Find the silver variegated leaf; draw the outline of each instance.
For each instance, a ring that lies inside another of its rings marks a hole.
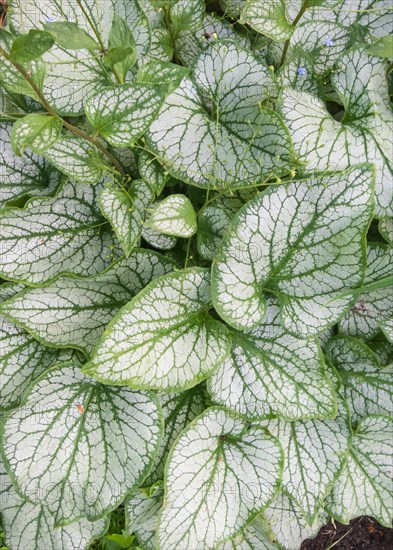
[[[155,540],[159,514],[163,504],[163,499],[164,493],[161,481],[151,488],[146,494],[141,492],[126,501],[125,506],[126,528],[129,533],[134,533],[141,547],[145,550],[156,550]]]
[[[260,106],[260,102],[269,95],[269,87],[272,83],[268,70],[252,55],[233,42],[212,43],[197,59],[191,78],[185,78],[177,89],[166,98],[164,105],[147,134],[147,143],[163,161],[172,175],[189,183],[204,188],[234,188],[262,181],[270,176],[287,172],[292,158],[291,147],[286,130],[277,114]]]
[[[192,203],[185,195],[177,194],[172,194],[161,201],[155,204],[154,208],[151,209],[149,218],[146,222],[146,227],[167,235],[178,237],[189,238],[196,232],[197,226],[196,215]]]
[[[87,278],[64,277],[58,279],[49,286],[25,289],[0,306],[0,313],[26,330],[45,345],[56,347],[73,347],[89,354],[103,333],[106,325],[117,312],[149,283],[154,279],[172,271],[174,266],[173,262],[152,251],[140,249],[135,251],[129,258],[120,260],[102,274]],[[41,348],[36,341],[36,347]]]
[[[6,466],[20,493],[27,496],[31,502],[46,505],[53,516],[57,526],[65,525],[84,517],[93,520],[101,518],[118,505],[128,493],[136,490],[148,473],[162,434],[162,422],[158,404],[153,394],[133,391],[127,388],[113,388],[102,386],[83,374],[78,366],[65,364],[48,371],[30,387],[23,406],[11,412],[4,423],[3,444]]]
[[[357,295],[355,303],[339,324],[339,330],[341,333],[369,340],[378,335],[380,331],[380,323],[392,316],[393,316],[393,288],[387,287]],[[376,282],[381,279],[388,277],[392,274],[393,256],[393,247],[387,246],[380,243],[372,243],[368,245],[368,263],[364,285]]]
[[[4,541],[9,549],[21,550],[27,548],[42,548],[46,550],[87,550],[93,539],[103,536],[107,529],[110,518],[106,518],[92,522],[84,518],[64,527],[55,527],[54,518],[45,505],[35,504],[21,498],[15,490],[9,477],[5,471],[3,464],[0,464],[0,489],[2,524],[4,532]]]
[[[233,334],[231,352],[208,381],[208,389],[214,401],[252,419],[276,416],[291,420],[332,417],[336,414],[337,408],[333,387],[325,374],[322,354],[316,341],[311,339],[306,340],[296,338],[281,328],[279,318],[279,308],[276,300],[269,300],[268,304],[267,315],[263,322],[251,332]]]
[[[224,325],[208,315],[211,303],[209,271],[203,268],[191,268],[186,270],[166,275],[151,283],[117,314],[109,325],[95,350],[91,362],[84,368],[85,372],[107,384],[118,385],[127,384],[137,389],[146,388],[162,391],[182,391],[195,385],[209,376],[228,353],[230,340]]]
[[[392,216],[393,208],[393,195],[391,191],[393,182],[393,170],[390,156],[389,129],[393,122],[393,116],[387,100],[388,94],[384,61],[378,58],[369,56],[363,50],[353,50],[343,56],[338,63],[338,70],[332,77],[332,82],[345,108],[345,114],[342,121],[335,120],[328,112],[323,102],[318,98],[306,93],[288,89],[284,90],[282,97],[282,114],[291,134],[295,150],[300,154],[300,160],[306,163],[307,170],[331,170],[343,169],[358,162],[373,162],[376,168],[376,216],[381,217]]]
[[[84,276],[94,275],[106,269],[114,261],[112,249],[115,245],[114,237],[101,215],[96,203],[100,185],[94,187],[67,182],[53,199],[31,199],[24,209],[16,208],[6,208],[0,211],[0,244],[2,251],[0,258],[0,275],[7,279],[19,281],[34,285],[48,282],[61,274],[70,274]]]
[[[172,448],[168,461],[166,474],[164,507],[161,513],[158,534],[158,546],[169,550],[180,548],[195,548],[214,549],[220,543],[234,536],[271,502],[278,490],[281,475],[283,455],[278,441],[258,425],[249,425],[240,417],[221,408],[210,408],[196,419],[183,431]]]
[[[366,258],[364,236],[370,223],[373,211],[373,167],[364,163],[343,172],[320,174],[306,180],[278,186],[272,186],[244,206],[235,217],[223,241],[213,266],[212,277],[212,290],[213,302],[220,316],[233,326],[244,330],[253,328],[261,322],[266,312],[264,288],[279,297],[281,308],[281,322],[287,330],[301,337],[309,337],[323,331],[338,321],[353,302],[351,297],[339,297],[344,290],[354,288],[361,284],[364,276]]]
[[[341,383],[340,393],[345,397],[350,409],[352,422],[356,424],[364,416],[371,414],[384,414],[393,416],[393,389],[392,385],[393,365],[382,368],[379,363],[377,356],[362,341],[351,337],[339,336],[332,339],[327,346],[327,356],[338,372]]]
[[[370,515],[383,525],[391,528],[393,500],[392,484],[393,470],[392,456],[393,452],[393,420],[386,416],[371,415],[363,418],[359,423],[355,432],[345,466],[329,497],[326,502],[326,509],[335,518],[342,523],[348,523],[353,518],[363,515]]]
[[[128,189],[124,189],[111,185],[104,188],[99,197],[98,201],[101,211],[104,216],[110,223],[127,257],[139,243],[148,208],[154,200],[154,194],[149,185],[142,180],[135,180]]]
[[[286,422],[279,420],[272,420],[266,423],[268,430],[277,437],[283,447],[285,459],[283,477],[283,490],[296,502],[308,524],[312,526],[318,515],[324,499],[328,495],[340,473],[345,460],[352,433],[350,428],[348,411],[344,405],[340,405],[338,415],[333,419],[302,422]]]
[[[27,195],[33,196],[42,195],[49,195],[54,192],[59,185],[61,178],[61,174],[47,163],[45,159],[29,151],[25,152],[24,157],[17,157],[13,152],[11,144],[11,125],[6,123],[0,123],[0,207],[5,206],[8,201],[14,201]]]

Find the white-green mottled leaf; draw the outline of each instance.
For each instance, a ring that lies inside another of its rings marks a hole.
[[[389,318],[382,321],[379,323],[380,327],[385,335],[389,342],[393,344],[393,318]]]
[[[245,5],[246,4],[246,0],[220,0],[219,3],[223,10],[225,14],[226,15],[234,19],[238,18],[240,15],[242,9]]]
[[[48,195],[55,191],[56,187],[60,184],[61,175],[47,163],[45,159],[28,151],[23,157],[17,157],[13,152],[11,144],[11,124],[0,123],[0,206],[4,206],[9,201],[15,200],[28,194],[32,196],[39,195]]]
[[[354,435],[347,461],[341,474],[326,502],[326,509],[336,520],[346,524],[353,518],[363,515],[370,515],[383,525],[391,528],[393,499],[392,488],[393,466],[392,460],[393,448],[393,420],[386,416],[371,415],[363,418],[359,424]]]
[[[316,518],[324,500],[332,488],[339,474],[344,463],[351,436],[347,409],[341,404],[336,418],[327,420],[316,420],[304,422],[286,422],[279,420],[271,420],[265,424],[269,431],[278,438],[283,447],[285,459],[283,477],[283,490],[296,502],[309,525],[312,525]]]
[[[34,504],[21,498],[16,492],[9,477],[5,471],[3,464],[0,464],[0,497],[2,504],[1,510],[2,518],[2,525],[4,532],[4,542],[10,550],[20,550],[31,548],[50,550],[84,550],[88,548],[93,539],[101,537],[107,530],[109,519],[103,519],[93,522],[83,519],[62,528],[55,527],[53,517],[45,506],[40,504]]]
[[[274,293],[280,299],[282,322],[286,329],[302,337],[309,337],[323,331],[339,319],[351,303],[350,296],[332,301],[345,289],[354,288],[362,283],[365,267],[365,234],[370,223],[373,210],[373,168],[367,164],[351,168],[347,171],[317,175],[310,179],[271,187],[244,206],[233,221],[223,241],[213,266],[212,277],[213,302],[220,316],[236,328],[249,329],[258,325],[264,317],[266,308],[265,304],[264,289]]]
[[[144,227],[142,229],[142,236],[145,241],[151,246],[156,249],[164,251],[173,249],[177,242],[177,238],[172,236],[165,235],[150,228]]]
[[[167,93],[173,92],[178,86],[183,78],[189,75],[190,69],[170,62],[157,59],[152,59],[138,69],[137,78],[139,82],[165,86],[167,90]]]
[[[327,515],[321,512],[316,519],[311,527],[307,523],[301,512],[300,508],[286,495],[281,491],[279,495],[263,514],[268,521],[279,545],[286,550],[299,550],[302,542],[307,538],[311,538],[317,535],[320,528],[327,523],[328,519]]]
[[[233,42],[217,42],[210,45],[198,58],[191,78],[184,78],[178,88],[166,98],[164,105],[147,134],[148,144],[165,163],[172,175],[199,187],[224,188],[238,187],[262,181],[269,176],[286,172],[292,159],[291,146],[286,130],[277,114],[260,106],[260,102],[269,94],[271,80],[268,70],[251,54]]]
[[[227,20],[212,13],[207,13],[204,18],[201,27],[192,31],[186,30],[180,31],[176,37],[175,43],[176,49],[176,57],[181,61],[183,65],[189,67],[193,66],[199,54],[213,42],[224,39],[231,39],[235,41],[242,47],[250,50],[251,42],[248,36],[237,32],[235,27]]]
[[[63,525],[84,517],[94,520],[104,516],[121,502],[127,494],[136,489],[148,473],[162,434],[161,415],[158,405],[152,394],[144,392],[134,392],[127,388],[114,388],[103,386],[84,375],[77,366],[70,364],[50,370],[31,386],[23,406],[11,412],[4,423],[3,444],[7,469],[21,494],[27,495],[32,502],[45,504],[54,516],[57,525]]]
[[[208,313],[211,306],[210,279],[208,270],[201,268],[190,269],[169,274],[151,283],[117,314],[108,327],[96,348],[91,361],[85,368],[85,372],[105,383],[115,385],[127,384],[135,388],[146,388],[164,391],[181,391],[193,386],[210,375],[227,354],[229,349],[229,337],[224,325],[210,317]]]
[[[68,133],[61,135],[48,149],[41,153],[57,168],[73,180],[86,184],[95,184],[101,179],[105,165],[102,157],[97,148],[90,142],[78,136]]]
[[[378,37],[393,33],[393,18],[390,0],[351,0],[350,5],[347,0],[342,0],[339,2],[331,2],[336,5],[333,10],[325,2],[321,2],[321,6],[308,10],[304,15],[309,19],[329,20],[349,27],[353,27],[357,24],[367,28],[372,34]]]
[[[147,151],[142,150],[139,156],[138,163],[138,168],[140,176],[150,187],[154,191],[157,196],[161,193],[165,185],[167,178],[165,174],[164,170],[160,163],[151,155]]]
[[[274,497],[279,487],[283,457],[281,448],[277,440],[257,425],[249,425],[238,416],[217,406],[208,410],[192,422],[182,433],[172,448],[168,461],[165,482],[165,498],[158,531],[158,546],[167,550],[182,548],[194,548],[213,549],[220,543],[238,534]]]
[[[19,281],[34,285],[48,282],[61,274],[71,274],[85,276],[95,275],[110,266],[113,260],[114,237],[101,216],[96,201],[100,186],[87,186],[70,183],[65,184],[54,199],[31,199],[24,209],[14,208],[6,208],[0,211],[0,244],[2,252],[0,259],[0,275],[7,279]]]
[[[380,323],[387,319],[393,315],[393,291],[392,287],[378,289],[362,294],[356,296],[356,302],[339,324],[339,331],[342,333],[370,340],[380,332]],[[368,263],[364,285],[376,282],[392,274],[393,258],[393,248],[379,243],[373,243],[368,246]]]
[[[85,104],[85,113],[95,132],[101,135],[112,145],[116,147],[123,146],[130,146],[144,134],[157,114],[163,102],[164,94],[159,87],[141,83],[130,83],[102,89],[91,96]]]
[[[230,224],[230,222],[236,213],[244,204],[247,200],[252,198],[255,193],[251,190],[247,195],[239,191],[232,195],[218,195],[213,202],[203,209],[198,216],[198,221],[197,244],[199,254],[205,259],[211,261],[213,260],[218,250],[223,237]]]
[[[389,244],[393,244],[393,218],[383,218],[379,220],[379,224],[378,227],[379,231],[383,237]]]
[[[175,37],[182,29],[192,31],[198,29],[202,24],[206,9],[205,2],[202,0],[177,0],[170,9],[170,28],[171,32]]]
[[[250,418],[267,418],[273,416],[280,416],[287,419],[325,418],[334,416],[337,410],[333,388],[325,374],[323,358],[316,341],[299,339],[289,334],[281,328],[279,320],[279,308],[276,300],[269,300],[266,319],[251,332],[234,334],[231,352],[208,381],[208,388],[214,401]]]
[[[261,516],[257,516],[253,522],[243,529],[242,533],[230,540],[218,546],[218,550],[279,550],[279,547],[273,542],[274,536],[266,522]]]
[[[38,154],[43,153],[56,142],[60,135],[62,128],[62,123],[60,119],[56,117],[32,113],[16,121],[13,126],[11,136],[13,148],[17,155],[22,155],[26,147],[28,147]]]
[[[144,482],[144,486],[150,486],[154,483],[164,479],[164,470],[166,461],[170,450],[174,442],[182,430],[196,417],[202,413],[207,406],[208,399],[204,385],[198,385],[179,394],[160,394],[160,400],[165,426],[165,431],[164,436],[157,454],[150,474]]]
[[[196,215],[192,203],[185,195],[178,194],[174,194],[167,197],[161,201],[155,204],[154,208],[151,209],[150,215],[145,225],[149,228],[153,229],[164,234],[178,237],[189,238],[196,232],[197,228]]]
[[[128,302],[152,280],[173,270],[173,262],[152,251],[139,249],[135,251],[129,258],[120,260],[102,274],[82,279],[74,278],[60,278],[48,286],[36,288],[27,288],[0,306],[0,312],[26,330],[45,345],[56,347],[70,347],[79,349],[89,354],[101,336],[106,325],[122,306]]]
[[[293,26],[288,22],[285,1],[283,0],[271,0],[268,2],[261,2],[258,0],[247,0],[241,14],[241,21],[246,23],[258,32],[263,34],[268,37],[277,42],[288,40],[291,36],[293,31]]]
[[[142,229],[144,221],[147,216],[147,209],[154,199],[154,194],[148,184],[141,180],[134,180],[128,190],[113,186],[107,186],[101,193],[99,197],[99,205],[102,213],[110,223],[127,257],[138,244],[142,233]]]
[[[156,550],[155,539],[158,520],[159,512],[163,504],[164,491],[161,483],[153,487],[149,494],[139,493],[134,497],[127,500],[125,504],[126,530],[130,533],[135,533],[139,543],[143,550]]]
[[[299,153],[301,161],[306,162],[306,170],[321,170],[342,169],[359,162],[373,162],[376,168],[376,216],[381,217],[391,216],[393,211],[393,170],[390,157],[390,149],[389,130],[393,122],[393,116],[387,102],[388,95],[385,65],[381,59],[369,56],[360,50],[355,50],[343,55],[338,64],[338,70],[332,77],[332,82],[345,108],[345,114],[342,121],[335,120],[329,113],[321,100],[309,94],[291,89],[283,90],[281,111],[292,137],[295,150]]]
[[[99,87],[109,83],[107,72],[94,52],[87,50],[68,50],[55,46],[43,56],[46,70],[43,92],[48,101],[63,115],[80,114],[83,110],[83,105],[89,95]],[[146,55],[150,46],[150,34],[146,18],[139,6],[137,0],[90,0],[82,2],[85,10],[101,36],[105,45],[107,41],[115,13],[126,20],[132,31],[136,44],[139,57]],[[28,29],[38,27],[46,22],[70,21],[76,23],[84,30],[92,34],[91,26],[77,3],[72,0],[43,0],[39,2],[32,0],[13,0],[13,9],[9,17],[10,25],[19,32],[24,32]]]
[[[393,389],[392,385],[393,373],[393,365],[382,368],[375,354],[360,340],[354,338],[338,336],[332,339],[326,348],[329,359],[336,369],[342,382],[340,392],[345,397],[350,409],[352,422],[356,424],[362,417],[371,414],[380,414],[393,415]]]

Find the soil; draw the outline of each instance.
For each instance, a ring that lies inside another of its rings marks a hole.
[[[317,536],[313,539],[306,539],[302,544],[300,550],[328,550],[332,547],[332,550],[393,550],[393,529],[381,526],[377,521],[372,518],[363,516],[359,518],[352,520],[349,525],[342,525],[336,521],[334,526],[331,522],[325,526],[321,528]]]

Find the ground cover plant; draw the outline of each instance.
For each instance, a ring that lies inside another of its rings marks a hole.
[[[63,550],[135,548],[169,550],[295,550],[331,519],[346,524],[358,516],[369,515],[388,528],[392,520],[393,389],[392,385],[393,325],[392,259],[393,234],[391,73],[393,13],[386,0],[219,0],[11,0],[0,33],[0,353],[1,460],[0,465],[1,543],[10,550]]]

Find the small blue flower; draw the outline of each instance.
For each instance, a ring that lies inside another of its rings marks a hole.
[[[334,41],[331,39],[329,38],[325,40],[324,45],[327,47],[332,47],[334,45]]]
[[[297,70],[298,75],[301,76],[305,76],[307,72],[306,68],[304,67],[299,67]]]
[[[53,23],[55,20],[54,19],[50,17],[46,17],[45,19],[45,23]]]

